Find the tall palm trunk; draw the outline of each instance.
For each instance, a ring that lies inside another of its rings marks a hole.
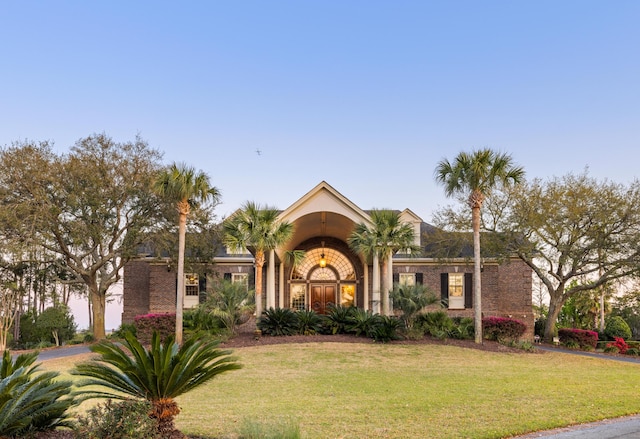
[[[383,255],[380,272],[381,280],[381,292],[380,290],[381,298],[381,314],[385,316],[389,314],[389,290],[387,269],[388,265],[388,260],[387,255]]]
[[[256,323],[260,322],[262,311],[262,289],[263,269],[265,258],[264,251],[258,250],[255,257],[255,289]]]
[[[186,229],[186,223],[188,211],[188,203],[184,201],[180,207],[179,216],[179,243],[178,254],[176,308],[176,334],[175,341],[178,345],[182,345],[183,335],[183,314],[184,300],[185,282],[184,267],[185,251]],[[183,207],[186,203],[187,208]]]
[[[472,209],[472,220],[473,238],[474,256],[473,297],[475,341],[476,343],[481,344],[483,340],[482,327],[481,289],[481,264],[480,241],[480,206],[475,205]]]

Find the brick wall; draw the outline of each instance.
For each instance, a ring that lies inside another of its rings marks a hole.
[[[483,316],[492,316],[509,317],[522,321],[528,327],[523,339],[533,341],[534,329],[534,317],[532,311],[532,271],[525,263],[519,260],[512,260],[502,264],[492,263],[485,263],[482,272],[482,310]],[[440,274],[455,272],[455,266],[459,273],[473,273],[473,264],[470,260],[468,263],[445,265],[436,263],[416,265],[404,265],[398,262],[394,262],[394,273],[423,273],[423,284],[427,286],[440,298]],[[472,308],[461,310],[448,310],[448,314],[453,317],[473,317],[474,313]],[[431,309],[439,309],[437,305]]]
[[[123,281],[124,285],[122,323],[133,323],[135,316],[147,313],[149,308],[149,276],[150,266],[148,262],[142,261],[130,261],[124,266]]]
[[[123,280],[124,284],[122,323],[133,323],[135,316],[151,313],[170,313],[175,312],[176,300],[176,272],[168,269],[167,263],[160,261],[153,261],[138,260],[128,262],[124,268]]]

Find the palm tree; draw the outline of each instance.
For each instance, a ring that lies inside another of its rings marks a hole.
[[[356,252],[362,254],[368,258],[377,255],[382,266],[381,275],[382,292],[381,296],[382,314],[389,315],[389,292],[391,288],[391,280],[386,272],[394,251],[405,250],[410,254],[414,254],[420,251],[419,247],[414,244],[415,235],[413,227],[408,223],[402,223],[399,212],[386,209],[375,209],[370,212],[371,226],[361,223],[357,225],[347,241],[350,247]]]
[[[278,220],[279,211],[275,208],[267,206],[261,206],[253,202],[247,202],[241,209],[236,212],[223,224],[224,234],[223,242],[233,250],[249,249],[253,251],[255,260],[255,271],[256,318],[258,323],[262,314],[262,274],[265,261],[265,253],[284,245],[290,240],[293,235],[294,227],[291,223]]]
[[[221,373],[241,368],[229,350],[221,350],[217,348],[219,341],[205,338],[189,338],[181,346],[174,342],[173,337],[168,337],[162,344],[158,332],[154,332],[149,349],[145,348],[132,333],[126,332],[122,344],[104,340],[90,346],[91,351],[100,355],[98,360],[78,364],[71,374],[88,377],[79,384],[82,388],[79,392],[85,400],[91,398],[108,398],[124,400],[128,397],[148,400],[154,409],[150,415],[158,420],[160,433],[166,435],[174,430],[173,420],[180,411],[175,398],[211,380]],[[82,390],[87,386],[100,386],[108,390]]]
[[[181,164],[175,164],[163,171],[158,177],[155,184],[155,188],[158,194],[164,197],[171,202],[175,203],[179,214],[179,239],[176,308],[176,335],[175,340],[177,344],[182,344],[183,322],[183,308],[185,289],[184,262],[185,252],[186,222],[191,208],[210,200],[214,202],[218,202],[220,195],[218,189],[210,185],[209,178],[206,174],[200,171],[196,172],[194,168]]]
[[[474,258],[474,273],[473,280],[474,284],[473,297],[474,302],[475,342],[482,343],[481,279],[480,233],[481,209],[486,196],[500,184],[505,185],[520,183],[524,178],[524,169],[514,165],[511,157],[503,153],[497,153],[489,149],[481,149],[471,153],[461,152],[452,163],[445,159],[438,164],[435,171],[435,180],[444,186],[445,194],[449,197],[462,193],[469,193],[468,204],[472,210],[472,219]]]

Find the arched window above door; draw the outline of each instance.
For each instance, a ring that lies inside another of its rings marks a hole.
[[[311,273],[315,280],[355,280],[355,270],[349,259],[342,253],[336,249],[324,247],[317,247],[306,252],[304,260],[292,271],[291,280],[309,280]],[[331,267],[334,269],[319,267],[321,259],[325,259],[327,267]],[[337,273],[338,279],[337,279],[333,269]],[[331,277],[318,277],[316,276],[333,276]]]

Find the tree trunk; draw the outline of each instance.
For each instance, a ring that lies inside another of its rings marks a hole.
[[[95,340],[101,340],[106,338],[105,325],[105,319],[106,303],[105,294],[101,294],[98,290],[98,286],[94,284],[89,286],[90,302],[91,300],[92,330]]]
[[[473,237],[474,257],[473,296],[474,318],[475,343],[482,344],[483,340],[482,321],[481,294],[481,263],[480,240],[480,206],[472,207],[472,219]]]
[[[388,272],[388,259],[387,255],[383,255],[381,266],[381,314],[386,316],[389,315],[389,297]]]
[[[548,313],[544,331],[544,340],[548,342],[552,341],[555,335],[556,323],[564,302],[562,296],[554,298],[555,297],[551,297],[549,305],[549,311]]]
[[[265,260],[264,251],[257,249],[255,259],[255,289],[256,323],[260,321],[262,313],[262,290],[263,268]]]
[[[181,211],[179,217],[179,238],[177,282],[176,303],[176,318],[175,341],[178,345],[182,345],[183,333],[183,312],[184,302],[185,282],[184,267],[185,251],[186,229],[186,223],[187,215]]]

